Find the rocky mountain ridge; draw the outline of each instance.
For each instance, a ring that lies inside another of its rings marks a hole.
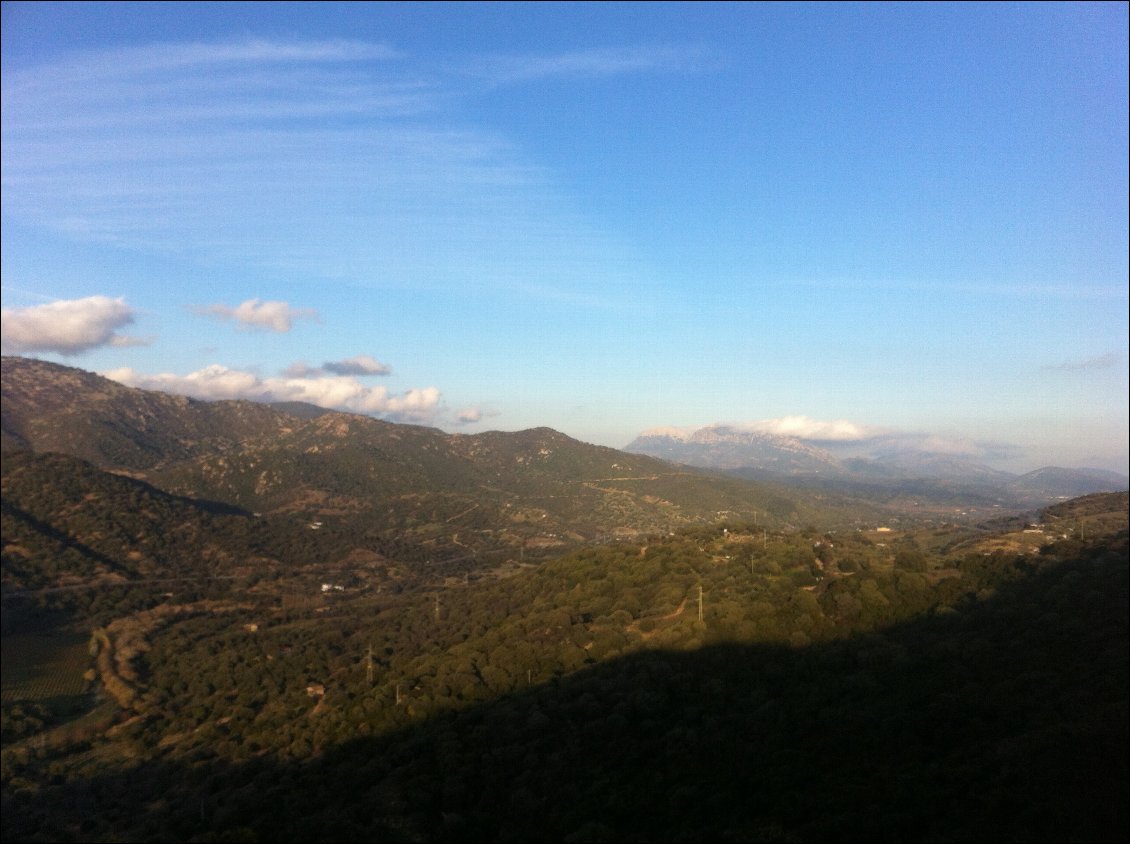
[[[923,496],[940,491],[948,498],[963,491],[978,499],[995,498],[1014,506],[1032,506],[1089,493],[1117,491],[1128,487],[1128,478],[1106,470],[1044,467],[1022,475],[1001,471],[965,456],[936,452],[877,437],[869,452],[856,443],[822,442],[818,445],[795,437],[718,424],[696,429],[661,427],[646,430],[624,448],[630,453],[644,454],[687,465],[726,471],[749,479],[774,480],[810,487],[819,486],[865,494],[867,488],[883,489],[917,487]]]

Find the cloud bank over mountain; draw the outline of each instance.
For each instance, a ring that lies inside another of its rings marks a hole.
[[[318,377],[262,377],[253,372],[234,369],[216,364],[185,375],[168,373],[145,375],[127,367],[99,373],[128,386],[180,394],[204,400],[243,399],[266,402],[301,401],[332,409],[368,414],[395,421],[422,423],[432,423],[440,406],[441,392],[436,387],[412,388],[395,395],[384,386],[370,387],[363,385],[352,375],[322,375]]]

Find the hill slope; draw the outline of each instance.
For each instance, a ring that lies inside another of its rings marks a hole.
[[[5,356],[0,362],[0,391],[4,400],[0,441],[5,449],[64,452],[107,468],[140,471],[203,454],[224,453],[252,439],[281,435],[300,423],[296,418],[266,405],[243,401],[209,402],[127,387],[93,373],[33,359]]]
[[[473,567],[527,554],[547,554],[580,542],[661,532],[720,519],[757,520],[771,526],[820,520],[825,504],[791,496],[781,490],[576,441],[547,427],[512,433],[450,435],[433,428],[396,424],[358,415],[302,408],[302,418],[269,406],[247,402],[205,402],[129,388],[80,370],[22,358],[3,358],[4,448],[64,452],[111,471],[127,472],[173,494],[219,502],[319,529],[318,560],[344,557],[357,550],[414,561],[463,560]]]
[[[142,482],[106,472],[66,454],[5,453],[0,480],[3,526],[3,587],[6,593],[12,590],[130,582],[150,578],[173,578],[232,571],[237,561],[249,557],[247,538],[252,520],[231,508],[175,497]]]
[[[769,549],[722,531],[695,531],[653,544],[582,552],[521,577],[446,590],[438,600],[331,602],[305,614],[278,613],[266,605],[168,616],[139,660],[141,683],[127,722],[98,740],[98,765],[80,744],[72,755],[8,754],[2,820],[5,839],[189,840],[646,841],[911,841],[1122,840],[1127,819],[1127,550],[1124,518],[1121,533],[1098,543],[1066,542],[1036,556],[971,555],[937,581],[875,552],[869,565],[812,591],[770,565],[761,572],[717,552],[742,547],[767,563],[812,561],[812,545],[778,535]],[[705,581],[708,605],[701,619],[685,599]],[[867,546],[856,537],[857,548],[836,545],[843,560]]]

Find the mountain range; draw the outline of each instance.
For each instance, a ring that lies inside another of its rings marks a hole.
[[[1126,488],[1126,479],[1107,473],[1049,468],[1018,477],[954,458],[923,452],[886,458],[850,456],[794,438],[717,425],[691,432],[668,428],[644,433],[623,451],[583,443],[549,428],[464,435],[294,403],[271,405],[246,401],[203,401],[128,387],[87,371],[33,359],[4,357],[0,366],[0,445],[6,451],[56,452],[90,464],[80,473],[89,480],[97,470],[131,477],[169,495],[231,508],[272,521],[276,535],[290,536],[294,526],[319,526],[318,559],[326,563],[368,554],[475,569],[506,559],[550,554],[587,542],[646,535],[727,519],[778,527],[803,524],[852,525],[880,522],[895,513],[953,518],[960,513],[1030,509],[1070,496]],[[56,472],[79,471],[59,462]]]
[[[1020,475],[995,469],[965,456],[936,452],[880,436],[870,443],[825,441],[819,445],[794,437],[718,424],[692,430],[667,427],[646,430],[624,448],[631,453],[644,454],[687,465],[724,471],[749,479],[775,480],[807,488],[819,487],[857,495],[887,497],[892,491],[950,502],[961,495],[977,502],[991,501],[1009,507],[1038,506],[1052,501],[1091,493],[1123,490],[1130,482],[1127,477],[1106,470],[1045,467]]]
[[[74,477],[83,478],[86,499],[121,500],[121,480],[99,479],[99,472],[127,477],[155,492],[268,521],[277,536],[292,536],[295,527],[320,532],[312,557],[324,563],[372,554],[464,571],[508,559],[543,556],[582,543],[658,533],[727,518],[775,527],[824,519],[827,515],[882,517],[866,504],[800,496],[773,484],[759,483],[580,442],[549,428],[461,435],[303,405],[274,406],[246,401],[202,401],[127,387],[90,372],[33,359],[4,357],[0,369],[3,414],[0,441],[5,453],[56,453],[71,457],[35,469],[39,482],[75,486]]]

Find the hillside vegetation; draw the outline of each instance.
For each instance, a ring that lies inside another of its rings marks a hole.
[[[433,428],[395,424],[358,415],[298,408],[300,417],[274,407],[244,402],[203,402],[125,387],[81,370],[20,358],[4,358],[2,371],[4,403],[3,442],[7,451],[61,452],[84,460],[105,471],[130,475],[175,496],[222,503],[265,518],[289,536],[287,524],[317,524],[319,543],[301,553],[321,561],[374,554],[438,567],[455,574],[496,565],[510,558],[541,557],[589,542],[642,536],[726,518],[757,519],[767,527],[837,522],[848,523],[879,516],[864,502],[824,495],[795,494],[778,486],[752,483],[576,441],[547,427],[512,433],[450,435]]]
[[[177,608],[142,624],[146,647],[136,649],[123,723],[108,733],[34,755],[18,748],[5,754],[4,838],[49,840],[239,838],[270,840],[899,840],[945,838],[951,840],[1115,840],[1126,824],[1127,552],[1125,531],[1101,542],[1063,541],[1034,556],[974,555],[940,571],[926,554],[886,553],[860,542],[823,561],[826,571],[853,559],[859,571],[817,577],[798,538],[775,537],[758,549],[755,535],[726,530],[673,537],[654,545],[595,549],[543,565],[526,576],[392,599],[328,600],[318,606],[279,608],[266,601]],[[750,546],[747,556],[719,553]]]
[[[114,388],[72,370],[5,359],[6,432],[2,468],[4,656],[0,830],[5,841],[337,841],[1123,840],[1128,820],[1128,493],[1090,495],[1028,513],[995,509],[959,522],[900,514],[845,497],[746,482],[577,442],[551,429],[459,436],[345,414],[195,407],[184,412],[209,430],[199,439],[161,419],[173,398]],[[46,399],[55,384],[115,422],[108,440]]]

